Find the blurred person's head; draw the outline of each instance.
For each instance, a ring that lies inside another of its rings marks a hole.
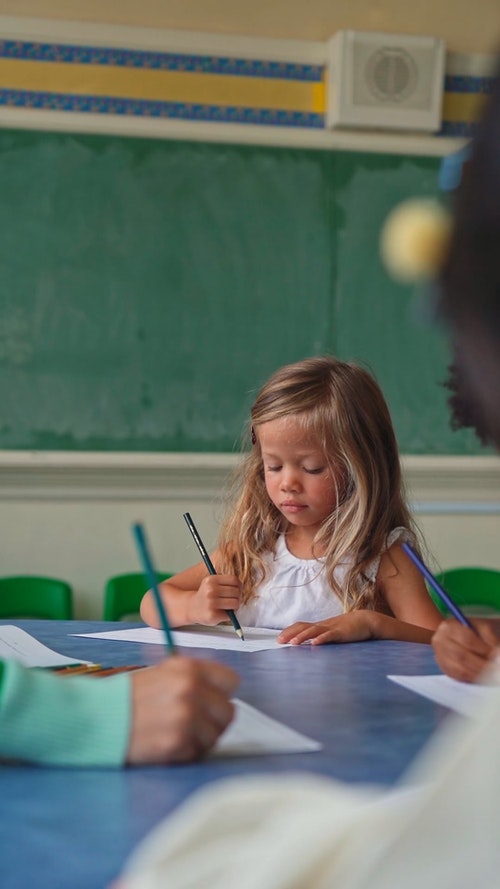
[[[444,262],[438,274],[438,311],[450,330],[454,362],[449,382],[452,393],[450,403],[454,425],[472,425],[482,440],[491,441],[500,450],[500,78],[496,77],[491,95],[487,101],[477,135],[471,147],[470,157],[464,165],[460,183],[453,197],[451,234]]]

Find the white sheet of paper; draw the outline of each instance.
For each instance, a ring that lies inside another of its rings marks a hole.
[[[403,675],[389,675],[388,678],[396,683],[455,711],[463,715],[473,717],[484,701],[488,699],[495,687],[460,682],[442,674],[430,675],[411,676]]]
[[[238,699],[233,699],[236,706],[235,718],[220,738],[211,754],[212,757],[225,757],[242,755],[277,754],[308,752],[315,752],[322,749],[322,744],[306,736],[271,718],[245,702]]]
[[[4,660],[15,660],[27,667],[51,667],[62,666],[77,663],[92,663],[92,662],[65,656],[50,649],[28,633],[16,626],[10,625],[0,625],[0,658]]]
[[[232,627],[225,626],[192,628],[188,630],[174,630],[172,634],[175,646],[216,649],[235,650],[246,652],[253,652],[272,649],[277,650],[289,646],[280,644],[276,641],[279,631],[265,628],[243,627],[244,641],[239,638]],[[79,634],[74,635],[126,642],[139,642],[153,644],[165,645],[165,636],[162,630],[149,627],[142,627],[128,629]]]

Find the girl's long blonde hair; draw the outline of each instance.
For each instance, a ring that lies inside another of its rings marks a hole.
[[[345,610],[375,607],[375,584],[365,574],[366,567],[386,549],[388,533],[396,527],[404,526],[417,535],[404,495],[398,447],[388,407],[379,386],[368,372],[356,364],[343,362],[329,355],[308,359],[282,367],[261,388],[251,410],[250,431],[258,432],[259,424],[292,415],[303,422],[304,429],[316,436],[324,453],[332,478],[342,480],[337,490],[337,506],[318,531],[314,543],[325,560],[325,568],[330,585],[340,598]],[[223,573],[235,573],[242,583],[243,601],[247,602],[265,575],[263,554],[275,551],[277,539],[287,530],[288,522],[270,500],[265,487],[263,462],[257,433],[253,446],[235,472],[226,516],[221,527],[218,545]],[[348,557],[350,566],[341,590],[334,577],[335,568]]]

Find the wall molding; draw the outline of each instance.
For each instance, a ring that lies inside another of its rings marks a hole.
[[[418,514],[428,513],[433,514],[500,515],[500,456],[414,456],[402,457],[403,470],[410,501],[414,510]]]
[[[239,454],[44,452],[0,451],[0,499],[4,501],[22,501],[31,500],[112,502],[136,500],[146,501],[201,500],[211,501],[219,499],[228,478],[240,459]],[[500,456],[403,456],[402,463],[408,491],[416,512],[484,514],[500,513]]]
[[[202,121],[187,121],[168,119],[121,117],[86,113],[49,111],[0,107],[0,127],[5,128],[150,138],[156,139],[179,140],[312,149],[443,157],[457,151],[467,143],[465,138],[366,132],[346,132],[274,126],[263,126],[249,124],[213,123]]]
[[[126,500],[146,500],[165,501],[189,498],[212,500],[219,497],[224,483],[238,461],[238,455],[223,454],[147,453],[47,452],[0,452],[0,499],[27,500],[121,501]]]

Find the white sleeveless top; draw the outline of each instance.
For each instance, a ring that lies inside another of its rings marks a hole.
[[[250,601],[240,607],[237,612],[238,620],[242,626],[282,629],[298,621],[316,622],[343,614],[343,606],[337,595],[329,585],[324,568],[324,558],[307,560],[298,558],[288,551],[284,535],[278,539],[275,553],[267,553],[263,559],[266,572],[265,580],[256,588],[254,595]],[[397,542],[405,540],[412,541],[412,535],[404,527],[394,529],[388,536],[386,549]],[[338,566],[335,572],[335,579],[341,587],[350,563],[346,560]],[[370,580],[375,580],[378,572],[380,561],[380,555],[368,567],[365,573]]]

